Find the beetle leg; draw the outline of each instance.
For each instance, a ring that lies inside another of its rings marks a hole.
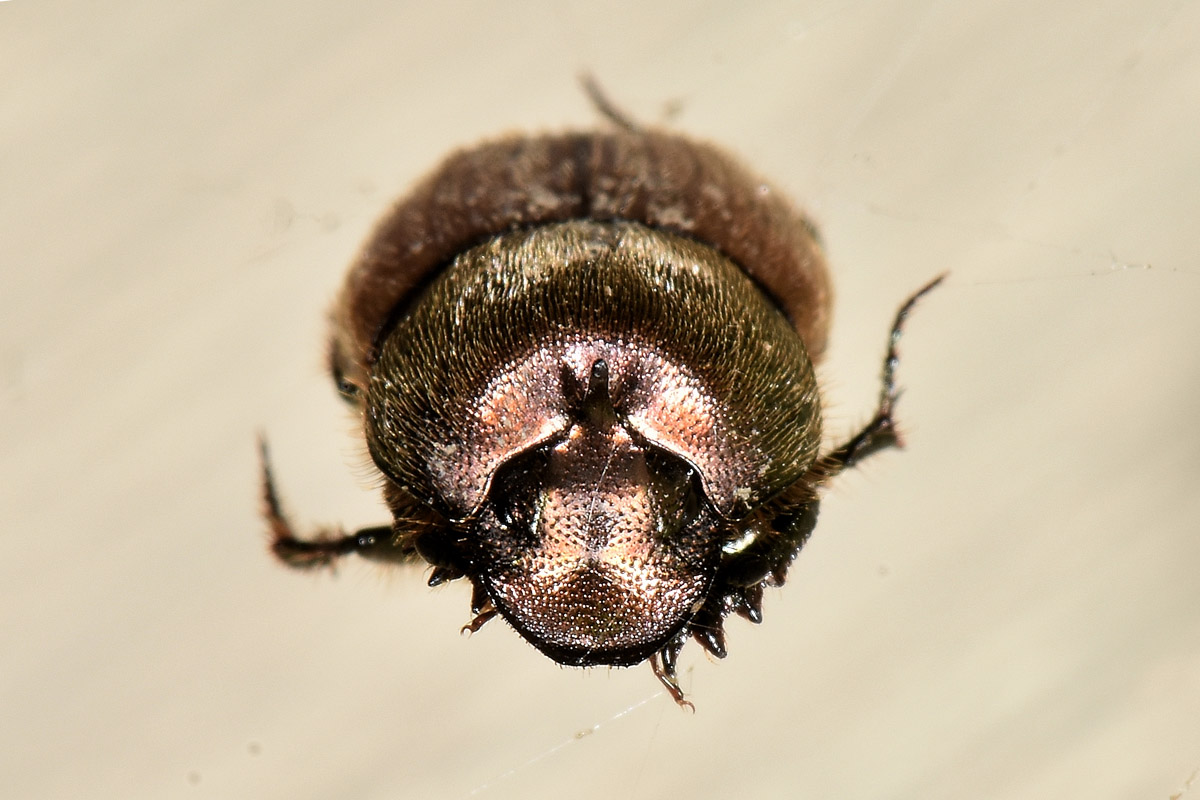
[[[651,655],[649,659],[653,672],[675,702],[682,708],[687,708],[695,712],[695,706],[687,700],[677,681],[675,670],[675,659],[683,642],[681,638],[679,646],[675,646],[674,638],[662,650]]]
[[[463,633],[475,633],[480,629],[488,622],[499,614],[499,611],[489,603],[486,607],[481,610],[471,621],[459,630]]]
[[[727,654],[725,642],[724,618],[730,609],[724,596],[713,596],[705,605],[692,619],[687,625],[692,636],[708,653],[717,658],[725,658]]]
[[[459,632],[466,633],[475,633],[499,613],[494,605],[480,584],[475,583],[472,590],[471,613],[474,615],[472,621],[462,627]]]
[[[882,384],[877,410],[871,421],[848,441],[830,453],[820,458],[810,471],[810,480],[818,484],[855,465],[863,459],[875,453],[893,446],[904,446],[893,419],[893,411],[901,393],[896,384],[895,372],[899,364],[898,346],[906,319],[919,300],[943,281],[947,273],[943,273],[925,285],[907,299],[897,312],[889,336],[889,341],[882,372]]]
[[[745,587],[739,592],[730,594],[732,601],[732,610],[755,625],[761,623],[763,618],[762,613],[763,583],[758,583],[753,586]]]
[[[388,561],[410,561],[419,557],[411,543],[398,541],[391,526],[377,526],[364,528],[350,534],[337,530],[319,529],[311,539],[302,539],[296,536],[294,529],[284,513],[274,485],[266,442],[260,437],[259,441],[262,473],[261,480],[263,515],[268,524],[271,540],[271,549],[275,556],[290,567],[305,569],[331,565],[342,556],[353,553],[369,558]]]
[[[643,133],[643,128],[633,118],[617,107],[605,93],[592,74],[584,72],[579,77],[582,87],[588,98],[598,112],[619,128],[632,133]]]
[[[815,527],[819,511],[819,499],[814,498],[805,502],[793,505],[785,512],[777,510],[770,514],[769,529],[762,530],[749,545],[738,552],[725,556],[717,575],[718,592],[731,598],[730,611],[745,607],[753,622],[756,615],[761,620],[761,611],[757,608],[761,602],[761,585],[766,582],[779,586],[783,583],[787,568],[811,534]],[[757,595],[742,591],[756,586],[760,587]]]
[[[729,614],[736,613],[755,623],[761,622],[763,589],[766,585],[783,585],[788,568],[815,527],[819,508],[819,500],[813,499],[808,502],[793,506],[786,512],[775,511],[768,530],[764,530],[747,546],[738,552],[726,555],[718,571],[709,598],[688,623],[685,633],[693,638],[708,652],[719,659],[726,656],[724,621]],[[674,675],[674,660],[678,647],[672,652],[669,645],[662,650],[664,672]]]
[[[459,570],[451,566],[434,566],[427,583],[431,588],[463,577],[463,573]]]

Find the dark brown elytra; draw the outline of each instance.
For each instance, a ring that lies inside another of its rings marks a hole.
[[[589,87],[614,130],[507,138],[453,153],[384,218],[350,272],[335,308],[329,363],[337,389],[359,415],[369,452],[382,477],[393,523],[356,532],[320,531],[302,540],[282,513],[263,445],[262,487],[274,554],[292,568],[324,566],[349,553],[387,562],[425,561],[432,566],[430,586],[465,577],[473,584],[471,631],[500,614],[532,645],[561,664],[627,666],[647,661],[677,703],[688,706],[675,676],[677,655],[690,636],[716,657],[725,656],[723,621],[732,612],[759,623],[764,586],[782,584],[790,564],[815,526],[821,485],[874,452],[900,444],[895,427],[897,345],[907,313],[941,276],[903,303],[891,328],[878,404],[873,420],[841,446],[821,455],[821,407],[813,370],[825,351],[832,293],[814,226],[768,186],[714,147],[632,124]]]

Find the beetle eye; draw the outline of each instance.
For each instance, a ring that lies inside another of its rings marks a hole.
[[[651,448],[646,453],[648,472],[651,478],[648,488],[653,498],[653,505],[657,509],[658,533],[663,536],[670,537],[685,531],[698,517],[705,502],[702,488],[697,471],[678,458]]]
[[[527,505],[521,502],[517,495],[507,492],[503,492],[496,497],[494,504],[494,513],[501,528],[507,531],[526,527],[532,516]]]
[[[331,347],[329,358],[329,366],[331,375],[335,388],[342,400],[352,405],[358,405],[361,394],[360,388],[346,377],[346,370],[344,366],[344,360],[336,341]]]
[[[542,476],[546,468],[545,454],[541,451],[535,451],[518,458],[498,472],[490,496],[490,507],[495,520],[504,531],[514,534],[533,536],[537,512],[530,498],[541,497]]]
[[[351,404],[357,404],[360,393],[359,387],[342,376],[335,376],[335,384],[337,392],[344,401]]]
[[[678,518],[681,528],[690,525],[699,516],[704,501],[698,473],[694,470],[689,470],[688,489],[681,504]]]

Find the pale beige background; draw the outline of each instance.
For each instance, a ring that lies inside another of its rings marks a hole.
[[[197,2],[11,0],[0,4],[0,592],[0,795],[16,798],[342,798],[469,797],[1166,798],[1200,768],[1200,400],[1200,4],[1167,0],[1082,3],[888,1],[737,4]],[[953,278],[918,311],[904,344],[902,415],[911,444],[840,480],[786,588],[768,593],[763,626],[731,620],[728,659],[714,664],[689,646],[681,665],[697,714],[678,711],[648,670],[561,670],[497,622],[467,640],[467,587],[426,588],[420,569],[392,574],[349,562],[335,576],[290,574],[268,559],[256,513],[255,430],[270,433],[282,488],[298,520],[360,525],[385,519],[322,368],[323,313],[347,263],[378,213],[447,149],[495,132],[595,124],[573,75],[586,66],[634,114],[722,142],[803,202],[823,225],[839,293],[832,351],[823,371],[834,433],[849,430],[870,411],[888,319],[902,296],[946,267]]]

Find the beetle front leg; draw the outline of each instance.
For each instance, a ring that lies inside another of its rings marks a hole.
[[[350,534],[337,530],[319,529],[311,539],[299,539],[283,511],[274,485],[266,442],[260,436],[261,482],[263,514],[269,528],[272,553],[290,568],[307,569],[331,565],[342,556],[355,553],[370,559],[405,563],[419,557],[411,540],[399,541],[391,526],[377,526],[365,528]]]
[[[887,448],[902,446],[902,442],[896,429],[893,412],[901,393],[896,384],[895,371],[899,364],[898,346],[906,319],[919,300],[943,281],[947,277],[945,272],[928,283],[907,299],[897,312],[891,329],[882,372],[882,385],[877,410],[871,421],[848,441],[830,453],[817,460],[809,474],[812,483],[820,483],[855,465],[864,458]]]
[[[676,703],[682,708],[687,708],[695,712],[695,706],[685,698],[685,694],[679,685],[676,674],[677,657],[687,638],[686,630],[673,638],[659,651],[650,656],[649,661],[654,674]]]

